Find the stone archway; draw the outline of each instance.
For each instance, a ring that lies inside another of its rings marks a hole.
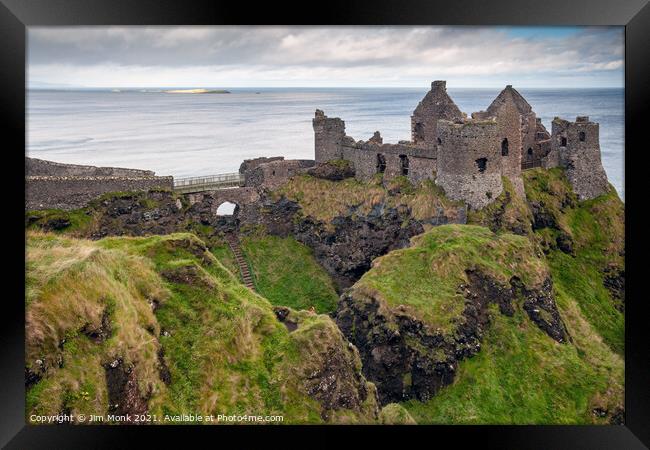
[[[239,205],[237,203],[228,201],[226,200],[216,207],[215,216],[220,216],[231,217],[237,215],[239,209]]]

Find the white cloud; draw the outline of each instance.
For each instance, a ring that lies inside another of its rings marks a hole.
[[[621,85],[623,68],[623,33],[621,28],[577,28],[574,33],[552,33],[536,38],[522,37],[503,28],[475,27],[85,27],[81,28],[30,28],[28,38],[29,61],[28,74],[30,83],[55,83],[88,86],[299,86],[336,86],[427,85],[433,78],[448,77],[450,87],[460,81],[469,86],[513,84],[518,80],[526,80],[528,86],[552,84],[555,79],[572,85],[570,75],[579,73],[575,85]]]

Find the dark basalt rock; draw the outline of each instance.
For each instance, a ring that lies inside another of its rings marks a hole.
[[[198,266],[191,264],[170,269],[166,269],[161,272],[162,277],[171,282],[174,283],[182,284],[210,289],[216,288],[214,282],[203,274]]]
[[[339,181],[347,178],[351,178],[355,176],[355,170],[353,164],[347,161],[341,160],[339,161],[327,161],[318,164],[312,168],[308,169],[307,173],[312,176],[333,181]]]
[[[313,249],[315,257],[335,280],[340,288],[349,287],[361,277],[370,267],[372,260],[392,250],[409,246],[409,238],[425,231],[421,223],[409,218],[407,214],[401,213],[395,208],[386,208],[381,204],[375,206],[367,216],[357,215],[340,216],[333,219],[334,230],[330,231],[322,223],[306,218],[295,224],[292,234],[299,241]]]
[[[514,277],[510,283],[516,293],[522,295],[524,299],[523,307],[532,321],[552,338],[558,342],[563,343],[570,339],[568,332],[561,318],[554,299],[552,283],[550,278],[545,279],[540,289],[527,289],[518,278]]]
[[[289,319],[290,312],[289,308],[280,306],[278,307],[274,307],[274,312],[279,321],[283,323],[289,332],[293,332],[298,328],[298,324],[293,320]]]
[[[117,236],[121,235],[140,236],[155,234],[169,234],[183,229],[185,216],[179,209],[171,192],[161,191],[152,191],[145,194],[141,193],[121,196],[103,200],[93,206],[98,212],[98,223],[95,231],[91,234],[91,238],[97,239],[107,236]],[[154,207],[148,206],[144,199],[155,203]]]
[[[534,230],[538,230],[544,228],[548,228],[559,229],[555,216],[551,212],[547,211],[543,202],[530,202],[529,205],[531,209],[533,216],[534,221],[532,225]]]
[[[560,231],[556,239],[556,244],[558,249],[567,254],[573,256],[575,256],[572,237],[565,232],[564,231]]]
[[[354,364],[354,348],[337,345],[332,345],[326,352],[317,369],[305,375],[305,386],[307,394],[321,403],[321,418],[326,421],[331,417],[332,411],[344,409],[359,411],[370,393],[367,383]]]
[[[98,326],[94,326],[91,324],[87,324],[79,331],[83,334],[96,343],[100,343],[104,341],[110,337],[112,333],[112,328],[109,310],[105,309],[102,315],[101,324]]]
[[[126,365],[122,359],[120,358],[104,365],[108,392],[109,408],[110,413],[118,415],[132,415],[143,414],[148,411],[148,396],[143,396],[139,390],[137,377],[134,368]],[[133,423],[139,423],[135,419],[131,416]]]
[[[625,271],[613,266],[605,268],[604,273],[603,283],[610,293],[614,301],[615,306],[619,311],[623,312],[625,308]]]
[[[160,347],[157,354],[158,362],[158,366],[159,376],[162,381],[167,385],[171,385],[171,373],[168,367],[164,358],[164,348]]]
[[[524,295],[524,308],[535,323],[551,337],[559,342],[566,341],[566,332],[552,297],[552,286],[548,278],[540,290],[527,289],[514,277],[509,286],[501,284],[477,270],[467,270],[469,283],[458,286],[459,291],[466,299],[464,310],[453,333],[447,334],[432,330],[421,321],[407,314],[403,307],[389,308],[380,305],[380,301],[370,296],[357,293],[353,290],[342,295],[334,318],[342,332],[359,350],[366,378],[376,384],[381,405],[413,398],[424,401],[432,397],[440,388],[452,382],[460,360],[473,356],[480,350],[483,335],[490,322],[488,305],[497,303],[500,313],[510,316],[514,313],[514,303],[520,296]],[[542,308],[547,314],[539,313]]]
[[[46,221],[43,225],[44,230],[49,231],[57,230],[61,230],[66,228],[70,226],[71,224],[70,220],[66,218],[54,218]]]

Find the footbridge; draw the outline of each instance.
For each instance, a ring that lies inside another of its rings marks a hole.
[[[235,188],[240,187],[243,181],[242,175],[238,173],[225,173],[221,174],[209,175],[192,177],[174,178],[173,185],[174,191],[181,193],[193,193],[226,189]]]

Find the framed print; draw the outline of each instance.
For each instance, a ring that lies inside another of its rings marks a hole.
[[[3,444],[10,448],[95,448],[132,446],[132,437],[166,441],[171,435],[245,439],[270,433],[265,439],[300,440],[347,434],[402,439],[401,433],[493,448],[645,448],[649,444],[647,331],[642,278],[644,232],[640,219],[648,93],[647,68],[649,6],[645,1],[548,3],[333,2],[316,14],[297,8],[287,17],[275,7],[202,2],[3,1],[3,97],[7,143],[8,267],[17,273],[9,278],[3,339]]]

